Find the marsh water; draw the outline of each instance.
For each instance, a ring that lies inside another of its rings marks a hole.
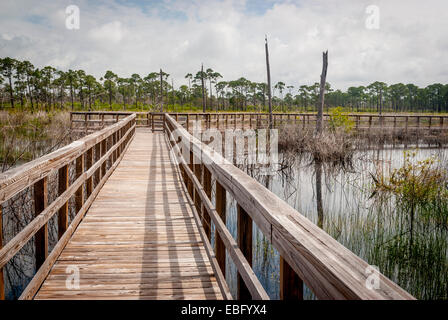
[[[372,174],[379,172],[387,176],[396,168],[400,168],[404,162],[404,149],[384,149],[359,152],[355,153],[352,165],[348,168],[323,168],[321,175],[322,205],[323,212],[319,215],[317,207],[316,185],[316,165],[304,158],[291,161],[272,176],[262,175],[258,169],[253,167],[240,167],[247,173],[288,203],[303,215],[319,226],[341,243],[370,264],[377,267],[384,274],[419,299],[447,299],[448,283],[448,231],[446,227],[427,221],[417,224],[413,242],[412,255],[408,254],[408,228],[405,218],[401,215],[392,197],[378,199],[371,197],[373,184]],[[271,298],[279,299],[279,254],[254,224],[253,235],[253,269]],[[441,166],[448,167],[448,149],[417,149],[412,162],[434,157]],[[236,239],[236,202],[227,194],[228,199],[227,214],[227,226]],[[228,257],[226,274],[232,294],[236,295],[236,268]],[[313,295],[305,286],[304,299],[314,299]]]

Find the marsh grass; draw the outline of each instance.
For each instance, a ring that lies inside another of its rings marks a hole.
[[[8,112],[2,111],[0,115],[0,168],[2,172],[20,164],[30,161],[57,149],[81,137],[72,133],[70,129],[70,118],[68,112],[59,112],[49,113],[41,111],[34,114],[20,111]]]

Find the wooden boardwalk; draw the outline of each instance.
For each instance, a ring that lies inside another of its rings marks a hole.
[[[150,128],[138,128],[135,136],[122,160],[105,184],[59,257],[36,295],[34,299],[223,299],[191,209],[193,205],[187,195],[178,174],[176,165],[170,161],[168,147],[163,133],[151,133]],[[67,287],[67,280],[73,270],[79,270],[79,288]]]
[[[47,155],[0,174],[0,300],[5,297],[5,279],[3,271],[26,244],[33,244],[36,273],[18,299],[213,299],[266,300],[270,298],[253,269],[253,229],[256,225],[279,255],[279,294],[281,299],[304,299],[305,285],[319,299],[364,299],[368,300],[401,299],[415,298],[381,273],[377,272],[379,287],[373,290],[366,285],[373,275],[367,271],[371,266],[262,185],[198,139],[194,139],[189,132],[189,115],[151,114],[151,126],[146,113],[147,126],[138,128],[136,114],[125,114],[122,120],[117,113],[99,113],[99,120],[93,120],[99,130]],[[11,239],[2,244],[2,215],[15,208],[12,201],[24,191],[31,192],[34,218]],[[226,227],[228,195],[236,206],[236,238]],[[231,294],[225,275],[229,259],[236,268],[236,284]],[[58,241],[53,247],[49,242],[49,226],[57,221]],[[49,188],[55,188],[53,173],[57,173],[57,198],[49,200]],[[216,121],[216,126],[235,127],[237,123],[230,124],[226,114],[224,122]],[[170,160],[169,144],[180,161],[176,162]],[[204,114],[208,126],[212,126],[212,114]],[[83,122],[86,132],[90,113],[86,114]],[[115,123],[109,125],[106,116],[113,116]],[[258,114],[248,125],[258,122]],[[198,164],[191,159],[202,159]],[[241,113],[241,124],[245,121]]]

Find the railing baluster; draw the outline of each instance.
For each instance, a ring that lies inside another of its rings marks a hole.
[[[199,195],[195,188],[193,188],[194,192],[194,201],[196,209],[199,214],[201,214],[201,220],[203,220],[202,212],[201,207],[201,200]],[[199,181],[203,180],[202,179],[202,168],[201,164],[195,163],[194,166],[194,172]],[[194,159],[197,163],[198,162],[196,157],[194,157]]]
[[[204,165],[202,165],[203,174],[202,177],[202,184],[205,192],[209,199],[211,199],[211,174],[208,168]],[[205,223],[203,223],[205,231],[206,234],[209,240],[211,239],[211,219],[204,206],[203,204],[202,209],[202,215]]]
[[[85,167],[85,171],[87,171],[92,166],[93,162],[93,147],[86,152]],[[86,182],[86,199],[89,198],[93,190],[93,175],[89,177]]]
[[[187,187],[188,191],[192,199],[194,199],[194,190],[192,181],[189,179],[188,178]],[[193,163],[194,155],[192,149],[192,144],[190,144],[190,152],[189,165],[188,163],[189,168],[193,171]]]
[[[107,150],[106,150],[107,148],[106,139],[102,139],[104,140],[101,143],[101,157],[102,157],[106,154]],[[106,161],[104,161],[101,166],[100,179],[100,180],[105,176],[106,172]]]
[[[290,266],[282,256],[280,256],[280,299],[285,300],[303,300],[303,282],[294,270]]]
[[[252,220],[245,210],[238,204],[237,207],[237,239],[238,245],[240,249],[244,255],[249,264],[252,265]],[[248,289],[239,273],[237,276],[237,300],[251,300],[251,295]]]
[[[223,222],[226,223],[226,191],[222,185],[216,180],[216,193],[215,197],[216,203],[216,210]],[[225,273],[226,267],[226,257],[225,246],[218,233],[215,228],[215,238],[216,258],[222,272],[225,277],[226,271]]]
[[[94,163],[97,163],[100,158],[101,150],[101,144],[100,142],[95,145],[95,158]],[[100,168],[98,168],[95,172],[94,174],[95,176],[96,184],[95,182],[95,187],[99,184],[100,180]]]
[[[35,237],[35,252],[36,270],[40,268],[40,267],[48,256],[48,223],[46,223],[41,229],[36,232]],[[45,177],[38,181],[34,185],[34,198],[35,218],[47,207],[48,203],[48,188],[47,184],[48,180],[48,177]]]
[[[60,239],[68,227],[68,201],[59,209],[58,216],[58,239]],[[58,174],[58,194],[60,197],[64,191],[68,189],[69,185],[69,166],[65,165],[59,169]]]
[[[75,194],[75,215],[77,214],[82,207],[84,203],[84,184],[82,184],[78,189]],[[83,154],[77,158],[76,161],[75,176],[75,180],[79,178],[82,174],[84,171],[84,154]]]

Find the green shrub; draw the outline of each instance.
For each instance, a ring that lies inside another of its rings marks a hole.
[[[344,112],[342,107],[338,107],[330,110],[330,116],[329,123],[330,129],[334,131],[338,130],[342,130],[348,133],[352,131],[354,127],[355,124],[353,120],[349,117],[348,113]]]

